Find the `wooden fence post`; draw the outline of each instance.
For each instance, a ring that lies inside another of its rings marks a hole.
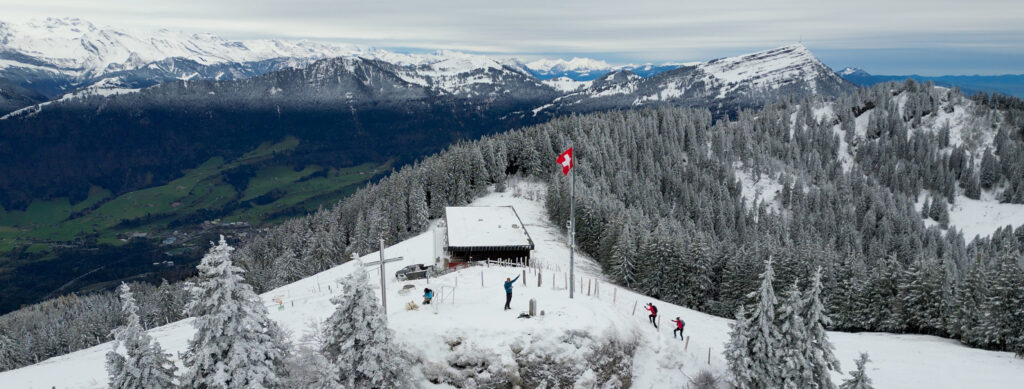
[[[633,308],[633,316],[635,316],[636,307],[637,305],[637,301],[635,300]]]
[[[537,286],[540,287],[542,286],[542,275],[538,268],[536,275],[537,273]]]
[[[527,284],[526,278],[526,273],[527,273],[525,269],[523,269],[522,278],[523,278],[523,282],[524,288]]]
[[[710,366],[711,352],[711,347],[709,347],[708,354],[708,358],[707,362]]]
[[[616,302],[617,294],[617,288],[614,288],[613,286],[613,306]]]
[[[481,287],[484,287],[484,274],[483,272],[479,273],[481,274]]]
[[[592,280],[588,280],[587,286],[588,284],[587,291],[587,295],[590,296],[591,296],[591,284]]]
[[[686,350],[688,349],[688,345],[690,337],[688,336],[686,336],[685,344],[684,346],[684,350]]]

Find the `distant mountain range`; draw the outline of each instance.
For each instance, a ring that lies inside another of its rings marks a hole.
[[[341,188],[316,187],[323,197],[296,199],[279,190],[257,198],[246,184],[273,172],[293,170],[314,181],[312,173],[361,166],[363,171],[413,162],[452,143],[576,113],[668,105],[706,107],[720,117],[785,97],[834,96],[854,88],[799,44],[702,63],[630,66],[615,66],[589,59],[537,61],[532,62],[447,51],[425,54],[407,54],[353,46],[265,40],[231,41],[208,35],[175,33],[163,30],[147,35],[97,27],[80,19],[49,19],[28,24],[0,24],[0,172],[0,219],[15,230],[14,244],[35,243],[34,237],[22,238],[36,228],[16,222],[56,202],[68,203],[47,228],[75,222],[75,229],[63,229],[60,242],[84,232],[101,240],[112,239],[110,224],[121,234],[148,223],[177,226],[192,220],[207,220],[283,199],[291,202],[265,215],[299,212],[343,195]],[[212,196],[194,204],[160,198],[144,203],[153,210],[96,225],[82,221],[94,214],[106,214],[102,205],[145,189],[153,192],[208,164],[221,161],[224,177]],[[264,152],[274,144],[288,145],[273,152]],[[262,149],[258,163],[248,157]]]
[[[570,60],[539,60],[527,63],[514,58],[490,58],[447,51],[430,54],[405,54],[351,45],[301,41],[273,40],[227,40],[211,34],[190,34],[162,29],[151,32],[136,32],[97,26],[78,18],[49,18],[25,23],[0,23],[0,81],[0,115],[38,103],[85,91],[140,89],[173,80],[233,80],[244,79],[279,70],[306,67],[320,58],[353,57],[378,60],[400,66],[419,69],[427,65],[443,72],[467,71],[471,68],[506,67],[541,80],[555,79],[553,86],[560,91],[567,87],[556,79],[567,77],[574,82],[590,81],[612,71],[627,70],[644,77],[675,68],[681,64],[610,65],[603,61],[577,58]]]
[[[992,76],[969,75],[924,76],[916,75],[874,75],[857,68],[847,67],[838,72],[843,78],[859,86],[868,86],[883,82],[895,81],[899,82],[908,79],[913,79],[917,81],[931,81],[939,86],[959,88],[969,95],[979,92],[996,93],[1024,98],[1024,74],[990,75]]]
[[[649,77],[661,72],[688,65],[693,65],[698,63],[668,63],[660,65],[649,64],[637,65],[610,65],[606,61],[575,57],[570,60],[558,59],[541,59],[523,64],[529,71],[539,78],[545,80],[559,78],[567,78],[578,81],[592,81],[608,73],[616,71],[627,70],[641,77]]]

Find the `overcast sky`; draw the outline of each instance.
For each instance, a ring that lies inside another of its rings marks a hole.
[[[767,0],[653,1],[593,0],[586,1],[544,0],[488,1],[390,0],[119,0],[0,0],[0,19],[14,21],[51,16],[75,16],[99,25],[136,29],[172,28],[192,32],[211,32],[230,39],[263,38],[301,38],[353,43],[402,51],[428,51],[448,49],[487,54],[509,54],[527,58],[587,56],[618,64],[631,63],[703,60],[770,48],[801,41],[831,67],[857,66],[876,74],[989,74],[1024,73],[1024,0],[914,0],[804,1],[771,2]]]

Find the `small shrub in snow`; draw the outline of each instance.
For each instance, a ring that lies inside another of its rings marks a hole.
[[[719,388],[719,378],[717,377],[711,372],[707,370],[701,370],[696,376],[691,379],[691,382],[688,388],[693,389],[715,389]]]

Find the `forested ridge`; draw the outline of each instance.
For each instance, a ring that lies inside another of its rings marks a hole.
[[[1024,107],[1018,99],[979,95],[970,99],[955,91],[907,81],[866,88],[833,101],[785,99],[757,111],[741,111],[734,120],[714,121],[708,110],[672,108],[618,111],[563,117],[547,123],[452,146],[445,151],[398,170],[332,207],[285,223],[250,241],[233,255],[248,282],[260,293],[345,262],[351,253],[372,251],[380,234],[391,244],[421,232],[429,219],[441,216],[445,206],[466,204],[493,186],[502,191],[509,176],[518,175],[548,182],[547,209],[553,222],[563,226],[568,217],[568,182],[554,166],[554,157],[571,143],[577,157],[577,242],[620,284],[667,301],[729,318],[756,288],[765,260],[773,258],[778,288],[809,282],[815,269],[822,267],[822,300],[836,330],[920,333],[949,337],[976,347],[1024,353],[1024,228],[1002,228],[989,237],[967,240],[953,228],[944,229],[941,218],[950,200],[984,194],[1019,203],[1024,177]],[[86,331],[23,319],[30,313],[59,316],[85,307],[43,304],[0,317],[0,367],[21,366],[67,350],[109,339],[109,335],[86,337]],[[780,182],[779,193],[761,200],[745,197],[742,177]],[[958,113],[968,119],[948,128],[937,122],[943,114]],[[915,203],[922,190],[928,193],[929,211],[922,215]],[[49,348],[30,347],[28,338],[57,343]],[[116,310],[116,303],[100,303],[88,309]],[[101,327],[112,325],[99,320],[78,325]]]

